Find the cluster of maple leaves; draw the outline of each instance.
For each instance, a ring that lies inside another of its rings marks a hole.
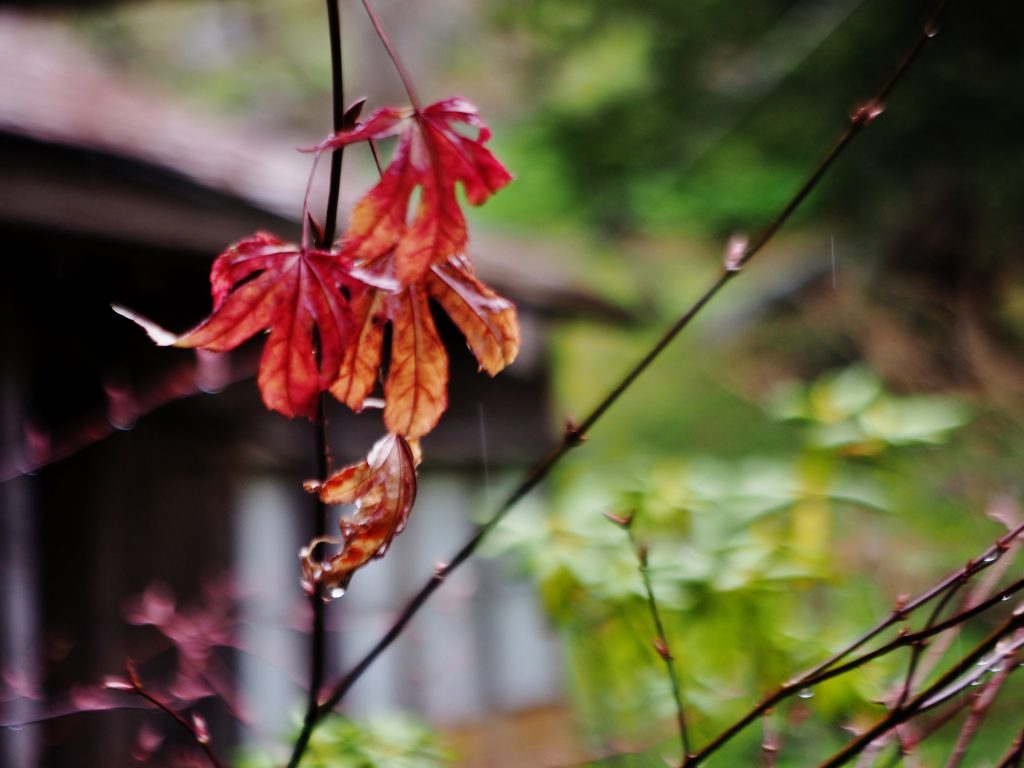
[[[520,342],[515,306],[479,281],[466,254],[468,232],[455,187],[461,184],[467,202],[479,206],[512,178],[485,145],[492,135],[473,105],[457,96],[420,108],[382,108],[347,130],[332,135],[315,149],[321,152],[397,136],[397,144],[379,182],[357,203],[341,240],[328,249],[287,243],[263,231],[235,243],[216,258],[211,271],[212,312],[208,318],[182,335],[171,334],[127,310],[117,310],[139,323],[158,344],[222,352],[231,350],[258,333],[268,332],[259,367],[258,384],[265,406],[286,416],[314,418],[322,392],[328,392],[358,413],[372,400],[383,374],[385,326],[390,325],[390,352],[383,378],[384,423],[388,432],[361,461],[306,487],[330,504],[355,504],[355,513],[341,522],[341,550],[323,562],[309,554],[319,541],[302,551],[306,586],[321,585],[330,593],[344,588],[354,571],[385,552],[393,537],[402,530],[414,503],[420,438],[434,429],[447,405],[448,358],[431,315],[430,299],[437,303],[460,329],[482,370],[493,376],[514,360]]]

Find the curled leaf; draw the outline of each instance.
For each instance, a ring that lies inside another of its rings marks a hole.
[[[492,134],[472,104],[456,96],[416,110],[389,108],[379,110],[354,128],[336,134],[318,146],[318,150],[339,148],[353,143],[398,136],[398,146],[380,181],[356,204],[343,247],[344,253],[363,266],[390,267],[402,286],[423,279],[430,267],[465,251],[467,240],[466,223],[456,196],[456,183],[461,182],[469,204],[479,205],[513,178],[485,146]],[[421,196],[409,223],[411,198],[418,187]]]
[[[350,276],[337,253],[290,245],[267,233],[261,232],[237,242],[216,258],[211,271],[211,289],[214,305],[210,316],[193,329],[179,336],[172,334],[125,310],[116,310],[143,326],[156,343],[219,352],[231,350],[261,331],[269,331],[259,367],[258,384],[266,407],[290,417],[315,415],[317,396],[335,380],[352,332],[352,315],[348,297],[359,294],[364,288]]]
[[[420,462],[420,453],[417,441],[408,441],[399,435],[389,434],[374,445],[365,460],[348,466],[331,475],[324,483],[311,485],[326,504],[355,504],[355,512],[340,522],[342,538],[340,551],[322,562],[312,557],[312,549],[323,541],[314,542],[300,553],[305,585],[310,589],[321,584],[332,597],[343,592],[355,571],[373,559],[383,556],[394,537],[403,530],[414,503],[417,489],[416,468]]]

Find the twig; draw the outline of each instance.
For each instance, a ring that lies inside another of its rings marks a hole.
[[[911,656],[903,682],[901,691],[894,707],[899,708],[904,704],[911,692],[918,664],[925,646],[924,642],[919,642],[912,646]],[[924,628],[928,629],[934,626],[942,612],[963,586],[967,582],[960,580],[949,589],[937,603],[929,616]]]
[[[854,112],[840,136],[789,201],[745,250],[738,264],[726,269],[668,329],[647,353],[625,375],[578,425],[569,425],[560,441],[535,465],[484,525],[466,542],[450,560],[446,568],[434,574],[408,602],[393,624],[361,660],[345,675],[319,709],[318,715],[322,717],[335,707],[380,654],[400,635],[404,628],[449,574],[471,556],[483,540],[516,504],[539,484],[571,449],[581,444],[590,430],[633,383],[659,356],[725,285],[740,273],[737,267],[750,261],[776,234],[815,187],[842,152],[853,140],[879,113],[879,105],[895,86],[931,35],[922,34],[881,88],[875,98]],[[926,26],[930,29],[936,28],[950,0],[942,0]],[[755,718],[765,711],[760,709]]]
[[[650,577],[648,565],[648,547],[638,542],[632,529],[634,516],[631,512],[627,517],[620,517],[610,514],[606,515],[612,522],[624,529],[637,558],[639,571],[643,582],[647,604],[655,627],[656,637],[653,644],[656,651],[664,663],[676,706],[677,723],[682,751],[681,761],[685,762],[690,754],[690,743],[684,707],[675,667],[674,659],[661,618]]]
[[[204,752],[211,765],[215,768],[223,768],[223,765],[213,750],[209,734],[203,721],[196,716],[192,721],[161,700],[144,686],[132,661],[127,659],[125,666],[128,677],[128,683],[108,683],[107,687],[114,690],[131,690],[171,717],[185,729],[196,743]]]
[[[903,707],[894,710],[823,763],[819,768],[835,768],[845,764],[859,753],[876,738],[903,723],[921,711],[935,705],[939,701],[945,700],[945,691],[958,688],[955,684],[962,675],[969,670],[1001,640],[1024,626],[1024,612],[1016,612],[987,636],[936,681],[926,688]]]
[[[46,436],[43,448],[29,446],[20,452],[15,450],[0,457],[0,484],[34,473],[73,456],[123,430],[125,425],[115,424],[110,415],[109,409],[94,413],[84,418],[72,429],[56,437]],[[191,397],[213,391],[204,374],[202,362],[189,362],[178,366],[148,382],[146,386],[135,392],[132,407],[132,418],[137,420],[177,400]],[[253,376],[257,367],[257,359],[250,354],[244,355],[236,354],[231,356],[230,370],[222,377],[218,376],[214,387],[218,391]],[[197,353],[196,358],[201,360],[200,356],[221,353]]]
[[[903,620],[913,612],[958,584],[992,565],[1016,537],[1024,533],[1024,522],[1000,538],[962,568],[946,577],[911,601],[898,605],[892,614],[867,632],[817,666],[785,683],[755,706],[694,755],[690,765],[696,765],[709,757],[766,712],[805,688],[849,671],[893,650],[950,628],[967,611],[972,616],[979,612],[978,606],[984,605],[983,611],[997,602],[1002,602],[1003,592],[988,600],[970,607],[939,625],[933,625],[926,634],[905,635],[880,648],[840,667],[835,664],[853,653],[886,629]]]
[[[961,610],[971,607],[990,596],[1011,566],[1021,547],[1021,535],[1012,538],[1008,537],[1003,539],[1005,546],[1003,553],[994,561],[989,563],[990,567],[986,571],[983,578],[966,593],[960,606]],[[938,664],[956,638],[958,633],[950,632],[939,637],[929,644],[917,672],[919,678],[924,677]],[[990,553],[989,558],[995,556]]]

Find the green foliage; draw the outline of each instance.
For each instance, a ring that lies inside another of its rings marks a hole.
[[[683,691],[698,734],[709,737],[723,722],[742,713],[760,693],[819,661],[878,617],[880,610],[863,587],[844,570],[843,538],[852,518],[897,510],[887,456],[945,442],[967,419],[967,408],[952,398],[892,395],[866,369],[852,368],[807,386],[790,384],[771,397],[767,411],[772,418],[797,420],[802,441],[787,458],[748,456],[725,461],[704,455],[655,459],[628,472],[599,469],[573,476],[545,515],[524,511],[505,520],[491,542],[492,551],[513,552],[538,584],[546,606],[570,646],[571,682],[584,728],[595,741],[612,734],[650,740],[665,732],[657,727],[671,720],[672,701],[661,664],[650,643],[654,636],[634,551],[623,533],[601,514],[634,515],[634,533],[649,546],[649,572],[679,669]],[[887,662],[832,681],[815,690],[814,710],[824,723],[854,715],[880,696],[899,662]]]
[[[811,426],[808,436],[809,444],[823,449],[842,450],[863,455],[876,454],[891,446],[921,444],[940,444],[948,438],[949,432],[968,422],[968,410],[963,403],[949,396],[918,396],[894,397],[884,392],[881,380],[870,369],[854,367],[823,379],[808,387],[796,383],[777,389],[769,406],[770,410],[779,418],[803,420]]]
[[[361,725],[341,716],[333,716],[323,722],[313,734],[303,765],[307,768],[438,768],[451,763],[452,758],[440,745],[436,735],[426,727],[405,717],[395,716],[381,717]],[[236,764],[240,768],[272,768],[275,764],[262,755],[249,754],[239,759]]]
[[[755,225],[775,209],[857,103],[893,64],[930,8],[930,3],[762,0],[746,4],[741,15],[728,3],[651,0],[499,0],[496,15],[499,25],[528,51],[524,90],[536,106],[537,150],[555,157],[578,210],[590,224],[607,232],[680,230],[718,235]],[[1016,4],[954,7],[940,33],[939,50],[903,88],[913,93],[883,118],[884,127],[866,139],[869,164],[846,163],[830,172],[830,179],[801,215],[842,207],[844,218],[853,226],[887,228],[920,210],[920,193],[932,194],[956,185],[972,193],[962,201],[1003,233],[1013,232],[1024,193],[1020,170],[1024,157],[1015,136],[1023,98],[1002,85],[1024,77],[1018,42],[1011,31],[1020,28],[1024,11]],[[868,181],[873,194],[862,194]]]

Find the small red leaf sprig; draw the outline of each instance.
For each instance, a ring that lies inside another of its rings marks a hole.
[[[467,255],[468,231],[456,188],[461,185],[466,202],[479,206],[513,178],[486,146],[492,135],[474,105],[455,96],[424,107],[380,109],[348,129],[333,134],[313,149],[318,155],[354,144],[397,137],[394,152],[380,179],[355,205],[347,231],[328,249],[309,246],[307,219],[301,245],[288,244],[262,231],[234,243],[214,260],[210,278],[213,308],[209,317],[179,336],[120,306],[114,309],[143,327],[157,344],[222,352],[232,350],[258,333],[267,332],[257,380],[265,407],[289,417],[315,418],[320,394],[326,391],[358,413],[367,405],[383,377],[384,425],[388,433],[363,461],[328,477],[318,492],[326,503],[355,504],[355,515],[341,522],[341,550],[323,564],[311,556],[317,541],[304,550],[302,562],[307,586],[324,585],[328,592],[342,589],[356,569],[384,552],[407,518],[415,498],[418,440],[435,427],[447,406],[448,358],[431,314],[431,300],[446,313],[463,334],[481,369],[493,377],[516,358],[520,340],[515,306],[479,280]],[[382,370],[385,327],[390,325],[390,353],[386,376]]]
[[[356,204],[342,250],[364,269],[381,269],[404,285],[422,281],[429,268],[465,251],[468,238],[466,223],[456,196],[456,183],[461,182],[468,202],[478,206],[513,179],[485,145],[492,135],[473,105],[456,96],[419,109],[380,109],[353,129],[337,133],[317,147],[321,150],[337,149],[355,143],[399,136],[393,158],[376,186]],[[418,187],[421,194],[415,212],[409,212],[411,197]],[[471,138],[458,127],[477,133]]]

